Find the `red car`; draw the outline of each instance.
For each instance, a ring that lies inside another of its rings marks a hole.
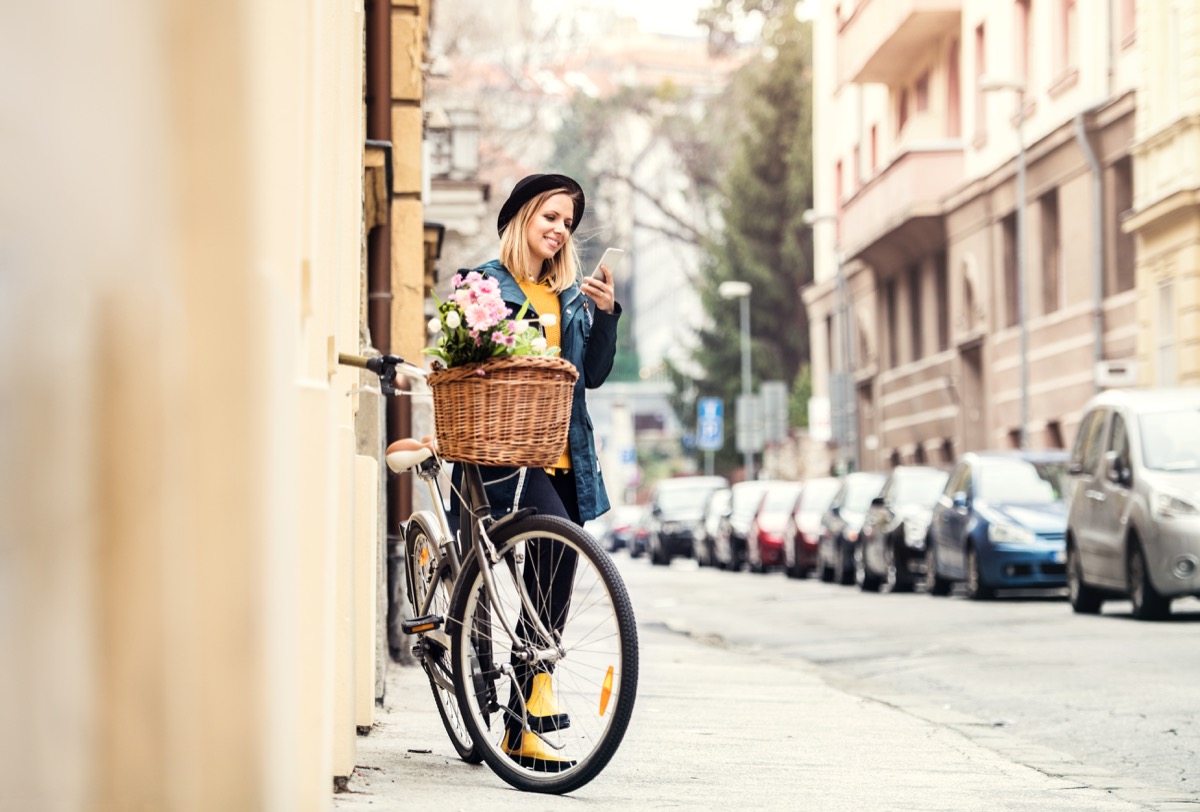
[[[785,564],[784,543],[784,531],[792,509],[801,491],[801,482],[773,482],[764,493],[752,520],[747,539],[747,558],[751,571],[760,573],[774,567],[780,567]]]
[[[816,568],[821,517],[838,491],[840,479],[832,477],[810,479],[804,482],[799,495],[791,509],[784,532],[784,560],[783,565],[788,576],[794,578],[804,578]]]

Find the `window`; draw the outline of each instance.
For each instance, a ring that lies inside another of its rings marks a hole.
[[[982,86],[986,70],[985,37],[985,26],[981,24],[975,30],[975,76],[975,141],[985,141],[987,127],[986,120],[985,93]]]
[[[954,40],[950,48],[947,70],[947,135],[951,138],[957,138],[961,136],[961,117],[960,56],[960,49],[958,40]]]
[[[1076,0],[1059,0],[1059,18],[1058,22],[1059,46],[1055,53],[1057,58],[1061,62],[1057,66],[1059,75],[1064,74],[1078,66],[1078,18]]]
[[[872,124],[869,135],[870,141],[869,147],[870,149],[870,167],[872,176],[878,168],[878,138],[877,125]]]
[[[1001,224],[1003,253],[1003,280],[1004,288],[1003,292],[1005,309],[1005,325],[1010,327],[1016,325],[1019,319],[1019,292],[1017,282],[1017,261],[1018,249],[1017,240],[1016,213],[1014,212],[1004,218]]]
[[[1105,419],[1105,412],[1101,409],[1094,409],[1085,416],[1078,429],[1071,453],[1070,463],[1073,468],[1078,467],[1079,472],[1088,473],[1094,473],[1095,466],[1099,456],[1100,446],[1099,440]]]
[[[1043,305],[1042,312],[1046,314],[1054,312],[1060,308],[1065,298],[1063,289],[1065,281],[1062,265],[1062,252],[1058,198],[1058,189],[1053,189],[1041,197],[1039,206],[1041,217],[1042,293]]]
[[[1156,368],[1157,386],[1174,386],[1176,382],[1175,315],[1173,281],[1168,281],[1159,285],[1156,298],[1155,319]]]
[[[1030,69],[1031,39],[1030,10],[1031,0],[1015,0],[1015,52],[1014,56],[1016,75],[1029,86]]]
[[[1065,447],[1062,431],[1061,422],[1057,420],[1052,420],[1047,422],[1046,428],[1047,440],[1049,447],[1061,449]]]
[[[921,328],[924,323],[924,319],[921,310],[921,270],[919,265],[914,265],[909,269],[908,280],[909,315],[911,334],[911,360],[916,361],[922,357],[922,343]]]
[[[1114,412],[1111,426],[1108,450],[1115,453],[1121,468],[1127,471],[1130,470],[1129,440],[1125,421],[1120,414]]]
[[[929,73],[924,71],[915,83],[915,106],[916,112],[924,112],[928,110],[929,100]]]
[[[1136,284],[1135,271],[1134,236],[1121,229],[1120,220],[1133,208],[1133,162],[1131,157],[1125,156],[1114,163],[1110,171],[1113,189],[1113,203],[1115,211],[1115,221],[1109,230],[1112,234],[1115,242],[1115,249],[1110,257],[1115,266],[1106,273],[1105,284],[1105,295],[1131,290]]]
[[[901,134],[908,120],[909,93],[907,88],[903,88],[900,92],[898,102],[898,121],[897,132]]]
[[[943,351],[950,347],[950,319],[949,278],[948,261],[945,252],[938,254],[935,258],[935,274],[934,278],[935,290],[935,304],[937,312],[937,351]]]
[[[857,191],[861,185],[862,177],[861,145],[857,143],[853,147],[852,166],[852,181],[853,183],[852,192]]]
[[[886,313],[887,343],[884,353],[887,369],[895,366],[898,360],[896,348],[897,340],[897,328],[898,312],[896,299],[897,295],[895,279],[890,279],[885,284],[884,289]]]

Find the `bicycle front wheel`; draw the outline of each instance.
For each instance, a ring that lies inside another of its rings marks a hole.
[[[584,530],[557,517],[533,516],[500,528],[492,536],[499,558],[489,570],[495,594],[493,602],[477,557],[471,555],[462,570],[454,596],[451,620],[455,686],[463,720],[485,761],[507,783],[525,791],[566,794],[590,781],[607,765],[621,742],[631,717],[637,687],[638,657],[635,618],[625,587],[611,560]]]
[[[449,623],[453,578],[448,560],[439,562],[435,548],[440,535],[434,530],[435,524],[419,513],[407,523],[405,538],[409,597],[415,615],[438,615],[443,619],[441,628],[419,636],[417,654],[428,677],[440,717],[455,750],[463,761],[477,765],[482,759],[460,715],[453,684]]]

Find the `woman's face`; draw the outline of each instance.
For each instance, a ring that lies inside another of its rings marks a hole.
[[[570,196],[564,192],[547,197],[529,222],[525,236],[531,253],[539,262],[552,258],[566,242],[569,236],[574,214],[574,204]]]

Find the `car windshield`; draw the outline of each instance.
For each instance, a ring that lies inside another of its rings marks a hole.
[[[948,472],[936,471],[914,471],[896,479],[894,493],[894,500],[897,504],[932,505],[937,502],[938,498],[945,486],[948,476]]]
[[[1139,422],[1142,438],[1143,461],[1146,468],[1165,471],[1200,470],[1200,410],[1191,410],[1150,414],[1140,416]]]
[[[852,477],[848,479],[846,495],[843,504],[843,509],[856,513],[865,513],[871,501],[879,492],[882,486],[883,476],[872,476]]]
[[[825,512],[840,487],[840,482],[834,479],[809,482],[804,485],[800,501],[800,509],[806,511]]]
[[[664,513],[692,512],[697,513],[702,510],[708,497],[714,488],[708,487],[701,487],[697,488],[673,488],[661,491],[658,496],[657,503]]]
[[[733,512],[739,514],[752,514],[758,506],[762,498],[766,485],[756,485],[735,489],[733,493],[732,506]]]
[[[977,498],[996,503],[1047,504],[1060,500],[1062,496],[1062,486],[1066,467],[1064,462],[1034,462],[1018,459],[1008,460],[994,460],[980,466],[975,475],[975,489]]]

